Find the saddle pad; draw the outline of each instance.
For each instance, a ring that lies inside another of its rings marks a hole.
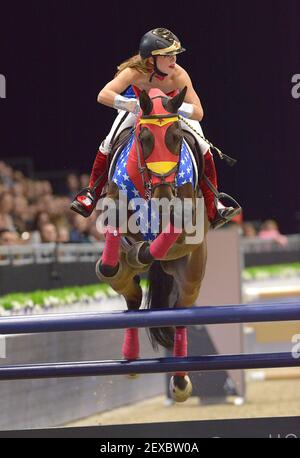
[[[131,173],[133,167],[128,167],[128,162],[130,159],[130,155],[136,155],[136,151],[134,143],[134,136],[133,134],[119,155],[113,175],[112,180],[124,194],[127,194],[127,198],[131,208],[138,212],[137,224],[139,224],[141,233],[146,241],[153,241],[158,234],[158,214],[156,206],[151,205],[151,200],[146,200],[143,192],[142,194],[141,185],[137,186],[137,178],[141,179],[136,166],[135,173]],[[196,174],[190,152],[185,141],[183,141],[182,145],[179,169],[175,180],[177,188],[187,183],[192,183],[193,187],[195,186],[195,178]],[[144,199],[139,202],[134,199]]]

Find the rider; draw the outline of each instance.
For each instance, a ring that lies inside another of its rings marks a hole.
[[[186,86],[187,90],[184,102],[177,112],[184,118],[188,118],[188,125],[181,121],[182,127],[192,133],[198,142],[205,159],[205,167],[204,172],[212,184],[217,188],[217,179],[215,166],[212,154],[207,143],[198,135],[194,131],[199,133],[203,138],[203,133],[199,122],[203,117],[203,110],[200,100],[195,91],[188,73],[176,63],[176,55],[185,51],[178,39],[173,33],[164,28],[157,28],[146,33],[141,40],[138,54],[121,64],[115,77],[100,92],[97,99],[99,103],[112,107],[119,110],[110,132],[100,146],[95,159],[88,188],[82,189],[71,204],[72,209],[85,217],[89,217],[95,207],[103,188],[107,181],[107,157],[111,150],[111,145],[117,134],[125,129],[134,125],[136,117],[140,109],[138,99],[141,90],[148,91],[152,88],[160,88],[166,95],[173,96]],[[219,201],[217,210],[213,193],[203,179],[200,184],[205,201],[207,212],[211,225],[215,228],[230,220],[235,215],[235,209],[231,207],[224,207]],[[95,185],[97,178],[100,182]]]

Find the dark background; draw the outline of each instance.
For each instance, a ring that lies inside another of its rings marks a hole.
[[[113,76],[119,63],[137,52],[139,40],[144,33],[152,28],[165,26],[179,36],[187,52],[179,57],[178,63],[187,69],[203,104],[205,115],[202,125],[206,136],[226,153],[238,159],[238,164],[232,169],[216,158],[221,189],[236,197],[244,208],[244,219],[264,219],[272,217],[278,221],[283,232],[300,231],[295,213],[300,210],[299,174],[300,166],[300,99],[292,99],[291,92],[293,75],[300,72],[300,0],[249,0],[150,1],[134,1],[29,0],[4,2],[0,3],[0,73],[5,75],[7,80],[7,99],[0,99],[0,158],[32,157],[36,171],[70,170],[89,171],[100,141],[107,134],[115,115],[115,111],[96,103],[97,93]]]

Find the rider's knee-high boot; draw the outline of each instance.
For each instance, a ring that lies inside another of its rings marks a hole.
[[[216,208],[215,199],[215,195],[204,180],[201,180],[200,187],[203,193],[204,198],[207,211],[207,215],[211,225],[211,227],[216,229],[232,219],[235,215],[240,213],[241,210],[239,206],[235,208],[230,206],[228,207],[224,206],[219,200]],[[214,187],[217,189],[218,185],[217,180],[217,174],[212,154],[209,149],[204,156],[204,172],[207,177]]]
[[[209,220],[211,221],[215,218],[216,214],[216,208],[214,200],[214,195],[204,180],[202,179],[200,183],[200,187],[202,191],[204,198],[207,211],[207,215]],[[216,189],[218,185],[217,180],[217,174],[212,154],[209,149],[204,156],[204,173]]]
[[[97,185],[94,191],[95,192],[96,200],[98,200],[99,199],[103,188],[107,181],[107,170],[106,172],[107,165],[107,161],[108,155],[104,154],[99,150],[94,161],[94,162],[89,182],[89,189],[93,189],[94,186],[97,179],[103,174],[105,174]]]
[[[73,201],[70,208],[85,217],[90,216],[94,209],[100,197],[103,188],[107,181],[107,155],[102,153],[100,150],[97,153],[93,166],[89,182],[89,186],[80,191],[77,195]],[[100,180],[95,187],[96,181],[102,176],[101,180]]]

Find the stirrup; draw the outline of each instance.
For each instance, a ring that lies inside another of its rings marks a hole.
[[[214,197],[215,208],[216,206],[217,212],[215,217],[210,223],[211,227],[214,229],[220,228],[221,227],[225,224],[229,222],[233,217],[241,213],[242,209],[241,207],[236,200],[229,195],[221,192],[218,197]],[[218,202],[225,198],[231,202],[234,206],[227,207],[223,208],[218,208]]]
[[[95,193],[91,188],[87,187],[88,188],[84,188],[78,192],[71,204],[69,208],[84,217],[89,217],[93,211],[95,207],[96,203],[96,197]],[[82,202],[79,201],[78,197],[83,197]],[[84,197],[86,200],[86,202],[83,201]]]

